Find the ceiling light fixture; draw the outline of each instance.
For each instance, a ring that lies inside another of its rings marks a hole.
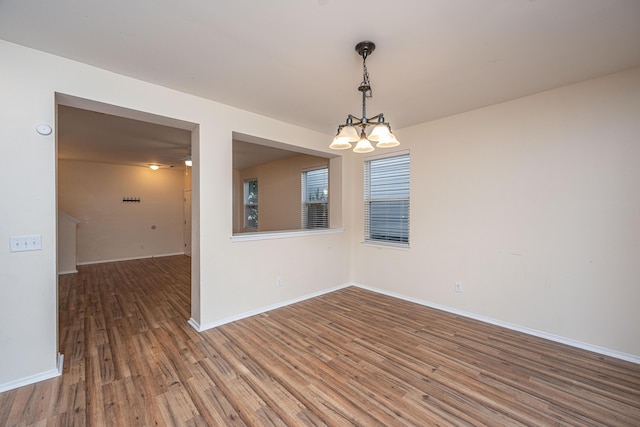
[[[192,165],[192,157],[189,153],[185,159],[185,162],[184,160],[185,165],[191,167]]]
[[[158,170],[160,166],[155,164],[150,164],[149,167],[150,169],[156,171],[154,170]]]
[[[375,141],[377,147],[382,148],[388,148],[397,146],[400,144],[391,131],[389,123],[385,122],[382,112],[370,118],[366,118],[366,99],[372,97],[372,91],[366,66],[366,59],[375,49],[375,44],[370,41],[362,41],[355,46],[355,50],[363,59],[363,79],[358,89],[362,94],[362,117],[358,118],[349,113],[345,124],[339,125],[337,133],[329,147],[336,150],[352,148],[352,142],[357,142],[356,146],[353,151],[357,153],[366,153],[375,150],[371,143]],[[374,126],[368,136],[365,131],[370,126]]]

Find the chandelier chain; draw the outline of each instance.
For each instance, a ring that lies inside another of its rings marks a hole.
[[[363,80],[361,84],[360,89],[363,93],[366,98],[372,98],[372,90],[371,85],[369,80],[369,76],[366,64],[366,58],[364,58],[363,61]]]

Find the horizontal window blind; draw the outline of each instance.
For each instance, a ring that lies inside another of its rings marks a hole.
[[[321,168],[302,172],[302,227],[306,229],[328,228],[328,168]]]
[[[408,245],[409,241],[410,164],[409,153],[399,155],[374,159],[365,161],[364,193],[365,197],[364,203],[365,219],[365,241],[393,243]]]

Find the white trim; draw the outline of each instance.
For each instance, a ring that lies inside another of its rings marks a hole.
[[[298,237],[303,237],[319,235],[336,234],[344,232],[344,228],[329,228],[327,229],[301,230],[292,230],[272,232],[241,233],[230,236],[232,242],[252,241]]]
[[[188,322],[196,331],[200,332],[204,331],[203,330],[199,324],[195,319],[191,318],[190,318]]]
[[[58,213],[59,217],[60,217],[71,223],[78,224],[81,222],[81,221],[73,217],[66,213],[59,210],[58,209]]]
[[[560,336],[506,322],[480,315],[437,304],[389,291],[383,290],[352,282],[351,285],[357,287],[374,292],[396,298],[415,303],[479,321],[486,323],[495,325],[534,336],[574,347],[623,360],[638,364],[640,364],[640,356],[629,354],[567,338]]]
[[[60,372],[56,369],[52,369],[38,374],[26,377],[0,385],[0,393],[35,383],[53,378],[59,376]]]
[[[60,275],[71,274],[78,273],[78,270],[69,270],[67,271],[61,271],[56,274]]]
[[[414,303],[483,322],[563,344],[634,363],[640,364],[640,356],[630,354],[571,339],[541,331],[460,310],[396,293],[372,287],[354,282],[350,282],[336,287],[320,291],[297,298],[230,317],[214,322],[209,323],[201,326],[192,318],[187,322],[199,332],[239,320],[309,299],[318,296],[352,286]]]
[[[141,259],[145,259],[165,257],[171,256],[184,255],[186,254],[183,252],[176,253],[160,254],[147,256],[123,258],[104,260],[78,262],[77,265],[88,265],[105,263],[114,262],[127,261]]]
[[[403,244],[387,242],[371,240],[366,241],[362,241],[361,244],[367,246],[378,248],[378,249],[383,248],[394,249],[407,251],[411,249],[410,244]]]
[[[64,354],[60,353],[58,353],[58,358],[57,365],[58,375],[62,375],[63,371],[64,358]]]
[[[351,284],[347,283],[342,285],[312,293],[296,298],[257,309],[237,315],[232,316],[213,322],[208,323],[200,326],[193,318],[187,322],[199,332],[214,328],[222,325],[253,316],[276,309],[300,302],[329,293],[351,286]]]
[[[22,378],[17,380],[2,384],[0,384],[0,393],[36,383],[42,381],[50,379],[62,375],[64,355],[58,352],[57,368],[55,369],[47,371],[34,375]]]
[[[391,157],[395,157],[405,155],[410,155],[410,150],[407,148],[403,149],[402,149],[394,151],[389,151],[381,153],[377,153],[369,156],[364,157],[364,161],[368,161],[382,159]]]

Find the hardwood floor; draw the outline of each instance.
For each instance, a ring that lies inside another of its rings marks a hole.
[[[190,315],[189,258],[181,256],[82,266],[79,273],[60,277],[60,344],[65,357],[63,376],[0,394],[0,425],[185,426],[286,426],[347,425],[374,426],[414,425],[419,426],[544,426],[548,425],[611,426],[640,426],[640,365],[602,356],[352,287],[197,334],[186,322]]]

